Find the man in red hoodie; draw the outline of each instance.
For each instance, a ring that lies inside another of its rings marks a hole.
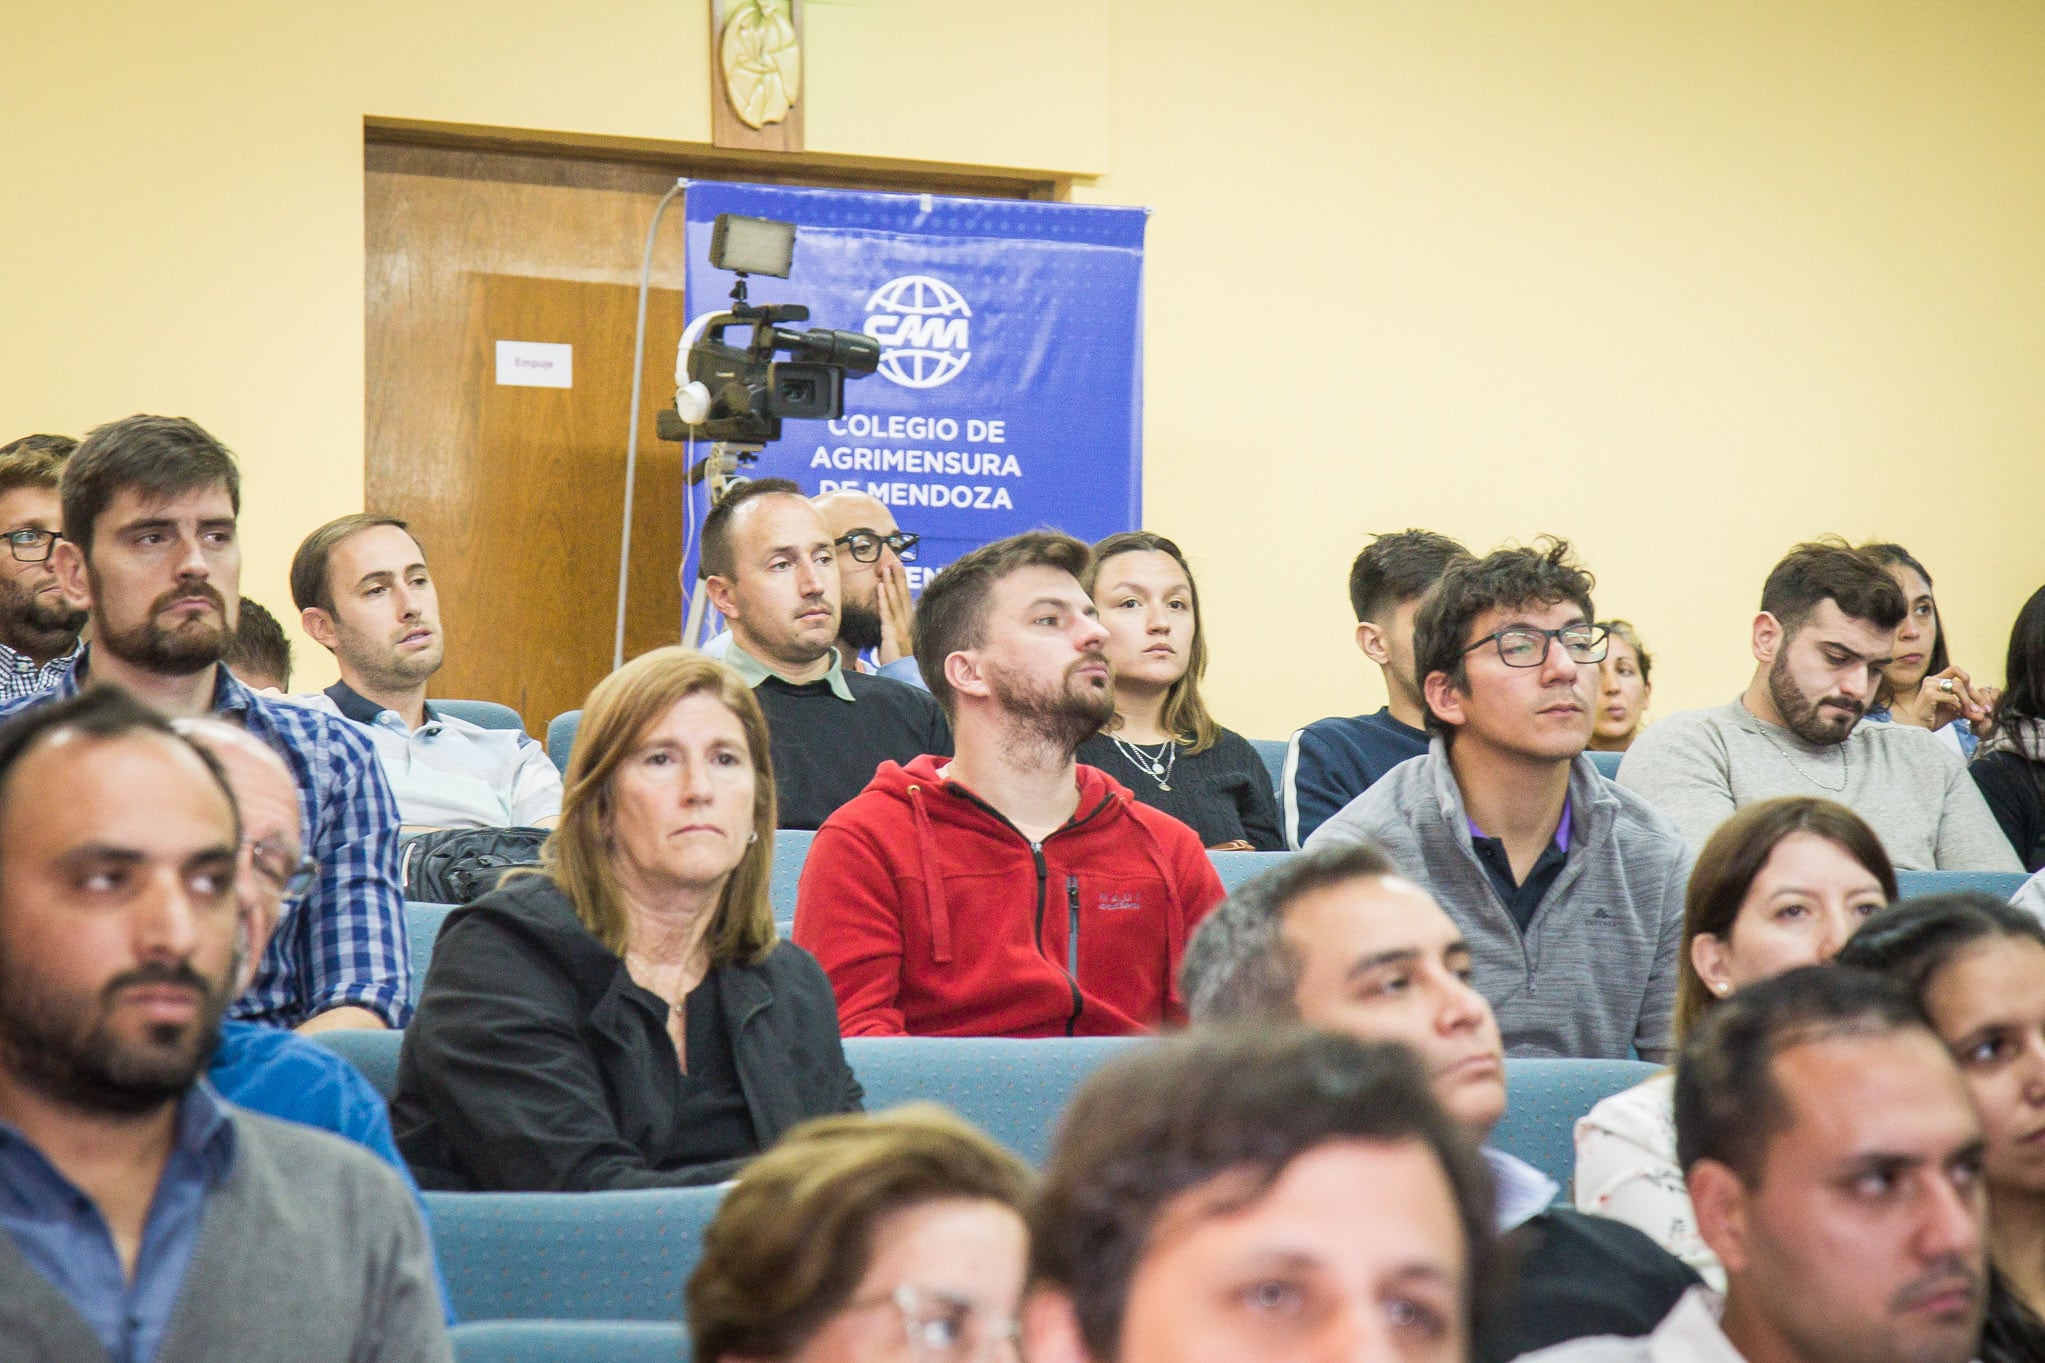
[[[1056,1036],[1128,1034],[1184,1019],[1175,979],[1185,939],[1225,891],[1193,830],[1147,805],[1103,772],[1074,763],[1074,751],[1113,713],[1112,677],[1101,646],[1107,636],[1079,579],[1090,557],[1086,545],[1061,533],[1029,532],[985,546],[948,565],[924,590],[914,620],[919,668],[953,725],[956,756],[883,763],[866,789],[825,821],[804,864],[793,939],[816,956],[832,979],[844,1035]]]

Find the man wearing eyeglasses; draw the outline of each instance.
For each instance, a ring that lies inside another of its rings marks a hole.
[[[723,659],[752,688],[769,723],[780,828],[814,829],[865,788],[883,762],[905,764],[924,754],[951,756],[953,739],[940,707],[926,691],[853,670],[840,655],[840,565],[845,560],[821,513],[792,481],[761,478],[742,484],[723,498],[706,517],[700,540],[700,569],[710,601],[731,625]]]
[[[843,488],[813,498],[840,553],[841,613],[838,649],[845,664],[927,690],[914,655],[913,604],[905,564],[915,560],[920,536],[901,531],[886,504],[864,492]]]
[[[249,732],[214,717],[173,721],[178,733],[217,761],[239,811],[242,826],[235,889],[240,922],[237,930],[235,990],[245,990],[280,918],[303,899],[317,878],[318,863],[304,855],[300,839],[300,802],[290,770],[278,754]],[[362,1146],[391,1166],[418,1199],[417,1184],[396,1146],[385,1101],[359,1070],[335,1051],[287,1030],[226,1018],[206,1076],[222,1097],[251,1111],[337,1134]]]
[[[1425,886],[1456,920],[1470,946],[1472,982],[1493,1006],[1510,1055],[1624,1059],[1630,1047],[1652,1062],[1668,1058],[1690,853],[1679,829],[1640,797],[1603,778],[1584,754],[1594,722],[1593,699],[1607,633],[1594,624],[1590,576],[1574,563],[1566,542],[1550,539],[1453,566],[1416,619],[1414,649],[1433,735],[1428,753],[1396,767],[1307,839],[1308,849],[1367,840],[1381,846],[1407,876]]]
[[[66,436],[30,435],[0,446],[0,537],[4,537],[8,552],[0,557],[0,704],[49,690],[68,669],[82,648],[81,631],[87,615],[65,599],[50,561],[62,525],[58,485],[64,462],[78,442]]]

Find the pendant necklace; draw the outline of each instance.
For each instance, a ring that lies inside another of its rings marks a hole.
[[[1168,792],[1172,789],[1169,779],[1176,762],[1177,746],[1175,740],[1167,738],[1154,754],[1112,733],[1109,737],[1117,749],[1132,765],[1145,772],[1157,783],[1160,791]]]

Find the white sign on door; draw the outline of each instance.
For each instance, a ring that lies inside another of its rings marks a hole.
[[[524,386],[568,389],[572,387],[572,344],[500,340],[496,344],[496,383],[505,386]]]

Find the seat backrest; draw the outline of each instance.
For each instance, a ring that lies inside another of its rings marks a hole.
[[[1141,1038],[1101,1037],[1030,1039],[913,1037],[909,1038],[850,1038],[844,1043],[847,1058],[865,1091],[865,1109],[877,1111],[920,1099],[947,1106],[1023,1157],[1040,1166],[1047,1157],[1058,1116],[1082,1081],[1107,1059],[1143,1042]]]
[[[1506,1115],[1494,1130],[1488,1144],[1541,1170],[1561,1186],[1560,1200],[1567,1201],[1574,1165],[1574,1123],[1602,1098],[1631,1087],[1659,1072],[1660,1067],[1643,1061],[1602,1059],[1507,1059],[1506,1074],[1509,1101]]]
[[[489,1321],[459,1325],[449,1333],[456,1363],[689,1363],[691,1352],[686,1332],[679,1323],[623,1321]]]
[[[1282,806],[1282,794],[1280,788],[1290,740],[1251,739],[1250,743],[1262,760],[1269,776],[1274,795],[1280,795],[1280,802]]]
[[[402,1031],[375,1029],[329,1029],[311,1034],[311,1039],[331,1049],[352,1063],[388,1103],[394,1092],[403,1035]]]
[[[814,831],[782,829],[776,833],[769,889],[773,915],[778,924],[791,924],[794,917],[800,878],[805,860],[816,835]]]
[[[411,1001],[417,1005],[438,935],[454,905],[407,901],[405,905],[405,921],[411,967]]]
[[[1589,750],[1587,754],[1598,771],[1608,779],[1615,779],[1625,754],[1621,752],[1612,752]]]
[[[700,1256],[703,1235],[723,1195],[723,1186],[697,1188],[565,1193],[426,1193],[425,1200],[436,1248],[456,1316],[465,1321],[548,1319],[677,1322],[682,1318],[683,1287]]]
[[[1208,854],[1226,890],[1232,893],[1242,884],[1256,875],[1276,867],[1295,854],[1290,852],[1210,851]]]
[[[1926,895],[1970,891],[1986,893],[2007,903],[2030,878],[2023,872],[1932,870],[1930,871],[1898,871],[1899,896],[1906,899]]]
[[[582,713],[580,709],[568,711],[554,717],[547,726],[546,747],[549,756],[558,770],[565,773]]]
[[[523,719],[515,709],[502,703],[480,700],[436,699],[429,703],[434,708],[484,728],[524,732]]]

